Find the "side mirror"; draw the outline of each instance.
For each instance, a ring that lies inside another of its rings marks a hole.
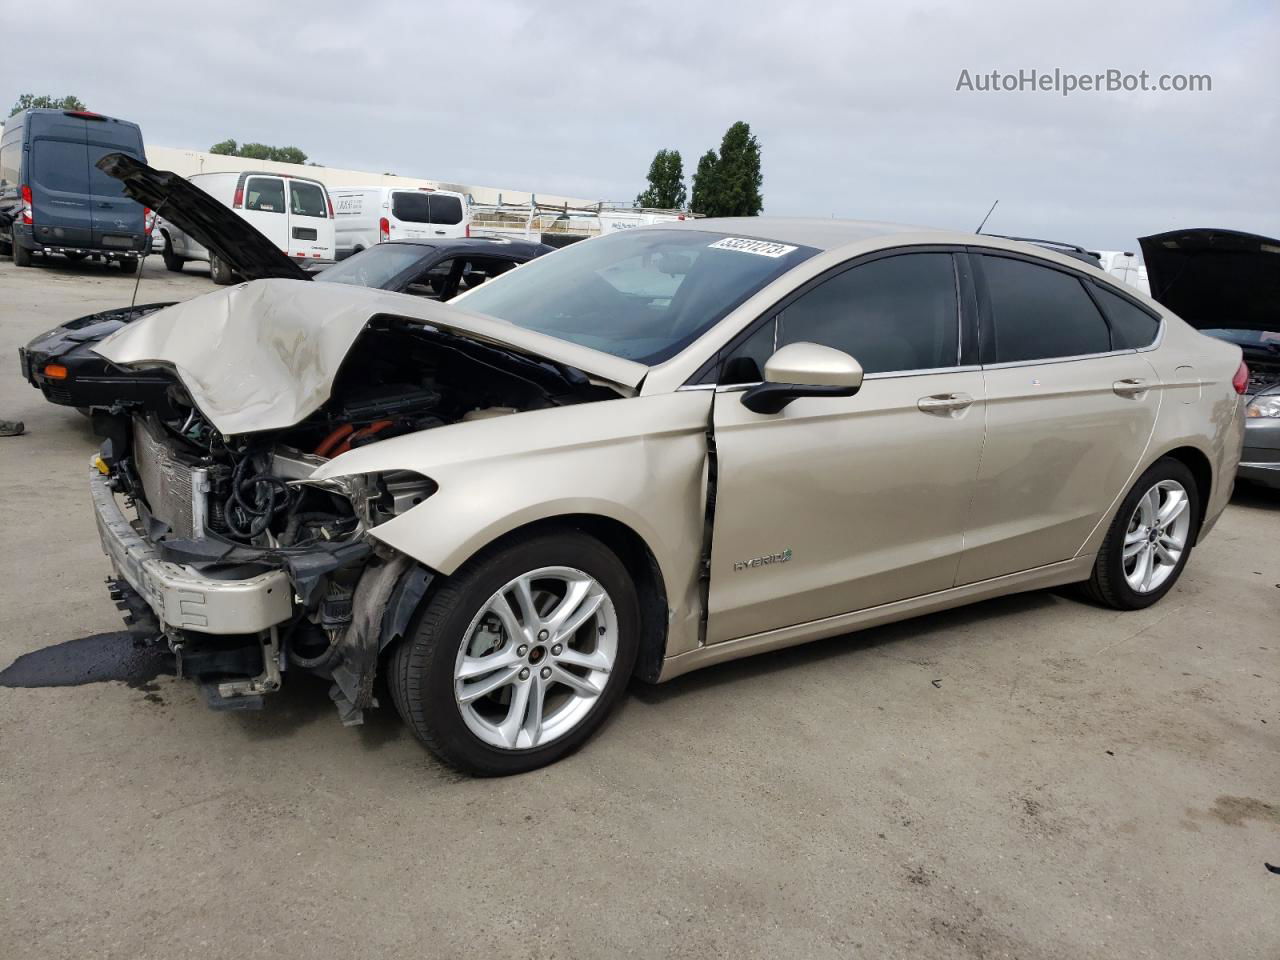
[[[777,414],[793,400],[800,397],[848,397],[857,393],[863,382],[863,367],[851,356],[836,349],[808,342],[796,342],[785,346],[776,351],[766,363],[763,383],[749,389],[742,396],[742,404],[754,413]]]

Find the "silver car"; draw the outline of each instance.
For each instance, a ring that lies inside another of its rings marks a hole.
[[[117,599],[137,623],[169,645],[216,706],[258,705],[296,670],[327,676],[343,722],[355,723],[377,702],[380,675],[405,722],[443,760],[478,775],[522,772],[564,757],[599,728],[634,676],[652,683],[735,658],[1013,592],[1077,583],[1092,600],[1120,609],[1144,608],[1167,594],[1229,500],[1243,434],[1241,349],[1197,333],[1167,310],[1080,261],[1015,241],[874,223],[756,218],[689,222],[635,229],[572,246],[517,268],[445,305],[372,290],[275,278],[245,283],[158,312],[121,330],[98,349],[113,364],[167,370],[174,382],[163,401],[116,417],[90,480]]]

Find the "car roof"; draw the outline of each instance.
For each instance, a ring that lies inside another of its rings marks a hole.
[[[811,218],[751,217],[707,218],[654,224],[656,228],[707,230],[752,238],[829,250],[857,242],[884,236],[933,232],[935,228],[871,221]]]
[[[498,254],[504,251],[519,253],[529,253],[537,251],[548,252],[555,249],[540,242],[492,237],[471,237],[473,238],[409,239],[396,239],[385,243],[401,245],[413,245],[438,249],[453,249],[470,252],[490,252]]]

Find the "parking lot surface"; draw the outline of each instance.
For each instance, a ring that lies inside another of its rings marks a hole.
[[[134,280],[99,264],[20,270],[0,259],[0,418],[26,420],[28,436],[0,439],[0,668],[29,653],[0,688],[0,951],[2,958],[181,957],[763,957],[1280,958],[1280,879],[1263,866],[1280,862],[1280,496],[1242,489],[1171,595],[1147,611],[1117,614],[1051,592],[1020,595],[711,669],[656,688],[637,685],[604,732],[568,761],[517,779],[465,780],[436,764],[385,705],[362,727],[342,728],[322,684],[295,677],[262,713],[210,713],[191,684],[156,672],[111,636],[122,624],[102,585],[109,568],[98,546],[84,478],[96,442],[78,412],[49,405],[17,375],[16,347],[60,321],[129,302]],[[187,298],[215,289],[199,266],[173,276],[154,258],[146,262],[138,302]]]

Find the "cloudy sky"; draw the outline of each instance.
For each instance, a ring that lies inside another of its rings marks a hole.
[[[92,109],[140,122],[148,143],[200,149],[225,138],[296,145],[327,165],[609,200],[634,198],[656,148],[679,148],[688,173],[733,121],[747,120],[762,145],[766,214],[881,219],[973,230],[993,199],[1001,200],[988,231],[1066,239],[1096,248],[1132,248],[1134,236],[1180,226],[1224,226],[1280,235],[1280,8],[1273,2],[1025,2],[759,3],[752,0],[540,0],[310,2],[285,6],[222,0],[215,4],[180,3],[106,17],[100,3],[45,2],[23,8],[21,40],[7,45],[3,75],[17,93],[75,93]],[[1079,74],[1107,71],[1211,75],[1211,93],[957,92],[960,75],[1054,69]]]

